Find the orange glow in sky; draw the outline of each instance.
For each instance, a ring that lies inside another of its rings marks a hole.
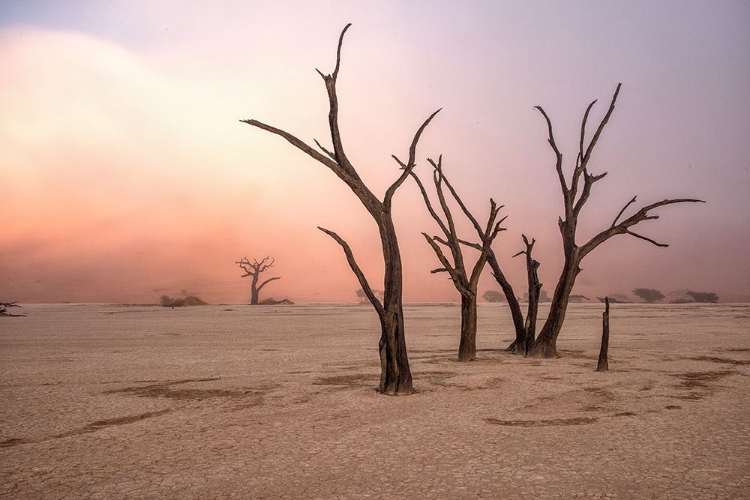
[[[197,294],[211,303],[247,301],[249,284],[234,261],[271,255],[276,263],[268,276],[283,276],[261,294],[301,302],[355,301],[358,285],[338,245],[315,228],[329,227],[348,241],[375,288],[382,288],[382,260],[376,226],[354,196],[332,173],[277,137],[238,122],[251,117],[290,131],[310,144],[330,144],[325,87],[315,71],[332,72],[339,32],[352,21],[344,44],[339,89],[341,129],[349,158],[374,192],[381,195],[400,172],[391,154],[404,158],[416,128],[436,109],[444,108],[424,134],[418,150],[418,174],[429,181],[427,158],[443,154],[445,171],[479,219],[486,218],[490,196],[505,206],[506,228],[494,246],[520,295],[525,287],[524,262],[510,257],[522,248],[521,233],[536,238],[541,282],[551,295],[562,262],[557,221],[563,207],[544,121],[532,106],[542,104],[551,118],[569,170],[575,157],[581,117],[591,99],[599,99],[589,123],[599,122],[618,82],[624,83],[618,105],[590,165],[593,173],[610,172],[595,188],[581,221],[580,242],[606,226],[634,194],[642,205],[665,198],[698,197],[707,204],[671,206],[658,212],[661,218],[638,227],[640,232],[670,244],[666,250],[620,235],[587,257],[574,292],[591,297],[630,292],[634,287],[715,292],[726,301],[750,300],[750,140],[750,57],[750,6],[742,2],[449,2],[224,2],[216,6],[202,2],[0,2],[0,212],[0,300],[26,302],[156,302],[161,295]],[[408,182],[395,197],[395,214],[404,260],[407,301],[454,301],[459,297],[446,276],[428,273],[439,264],[419,233],[436,231],[415,186]],[[497,288],[487,269],[479,291]]]

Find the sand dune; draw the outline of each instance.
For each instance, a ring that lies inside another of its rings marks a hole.
[[[457,305],[414,305],[406,307],[409,351],[417,394],[403,398],[376,394],[378,321],[368,306],[303,305],[255,307],[239,305],[176,309],[69,304],[24,306],[25,318],[0,318],[0,497],[5,498],[496,498],[519,499],[569,498],[684,499],[747,498],[750,490],[750,305],[614,305],[611,312],[610,373],[595,373],[602,312],[601,304],[573,304],[559,344],[563,359],[542,361],[517,358],[501,351],[512,339],[510,316],[502,305],[481,305],[477,362],[455,363],[459,314]]]

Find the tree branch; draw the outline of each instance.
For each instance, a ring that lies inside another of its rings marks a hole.
[[[582,169],[585,169],[589,161],[594,148],[604,128],[608,122],[615,108],[616,101],[618,97],[622,84],[618,83],[607,112],[600,123],[583,156],[581,162]]]
[[[471,214],[454,188],[442,171],[442,154],[439,159],[439,163],[436,165],[432,159],[428,159],[428,162],[434,167],[436,172],[439,172],[440,177],[448,188],[452,196],[468,219],[472,224],[481,238],[482,234],[481,227],[475,217]],[[492,199],[490,203],[494,203]]]
[[[260,291],[264,286],[270,282],[281,279],[281,277],[272,277],[274,278],[270,278],[263,282],[262,284],[257,287],[257,291],[260,292]]]
[[[457,287],[463,286],[463,279],[460,272],[458,272],[455,266],[450,263],[440,247],[439,247],[435,241],[436,237],[431,237],[426,233],[422,232],[423,235],[428,243],[432,248],[441,264],[443,265],[443,269],[450,274],[451,279],[452,279]]]
[[[630,205],[636,202],[637,196],[634,196],[621,210],[615,218],[610,227],[614,227],[619,219]]]
[[[393,156],[399,164],[403,170],[402,174],[399,177],[387,190],[384,197],[383,204],[386,209],[390,209],[393,197],[396,191],[404,182],[408,177],[413,169],[416,165],[415,159],[416,157],[416,148],[423,132],[428,125],[432,120],[441,110],[442,108],[432,113],[423,123],[416,132],[409,149],[409,159],[407,164],[405,164]]]
[[[423,184],[415,172],[411,169],[410,174],[417,184],[429,213],[440,228],[447,237],[451,236],[448,229],[445,225],[442,220],[435,211],[430,200],[425,188]],[[443,243],[448,246],[447,242]],[[401,162],[397,159],[396,160],[400,162]]]
[[[322,145],[317,139],[314,139],[315,142],[317,146],[333,160],[335,161],[335,155],[323,146]]]
[[[440,205],[447,222],[447,230],[445,233],[449,245],[453,251],[455,261],[456,259],[456,253],[460,254],[460,250],[457,250],[458,245],[454,245],[458,237],[451,211],[446,201],[442,187],[442,184],[445,178],[442,172],[442,154],[436,164],[432,159],[427,159],[434,168],[433,175],[433,180]],[[460,264],[456,262],[457,267]]]
[[[256,259],[255,261],[255,265],[254,265],[259,273],[261,273],[268,269],[268,268],[273,267],[275,260],[269,256],[264,257],[259,263]],[[271,260],[270,264],[266,262],[270,259],[272,259]]]
[[[598,246],[617,234],[629,234],[638,238],[649,242],[657,246],[662,247],[668,246],[667,244],[659,243],[654,240],[633,232],[628,229],[644,221],[657,219],[658,215],[650,215],[649,211],[668,205],[682,203],[706,203],[702,200],[696,199],[667,199],[647,205],[620,223],[617,222],[627,208],[637,199],[634,196],[619,213],[610,227],[595,236],[580,248],[580,260]]]
[[[254,119],[247,119],[245,120],[240,120],[240,122],[256,127],[281,137],[285,139],[294,146],[309,156],[331,169],[334,173],[351,187],[353,180],[358,179],[352,177],[346,170],[333,159],[322,154],[295,136],[283,130],[264,123]]]
[[[336,61],[335,69],[331,75],[325,75],[318,70],[324,81],[328,95],[329,101],[329,128],[332,140],[334,160],[351,176],[360,182],[361,179],[347,157],[345,153],[338,123],[338,100],[336,88],[337,79],[340,68],[341,58],[341,51],[345,34],[351,25],[351,22],[345,26],[340,35],[337,48]]]
[[[564,197],[567,206],[569,202],[570,195],[570,191],[567,185],[562,168],[562,162],[563,156],[555,142],[551,120],[547,114],[541,106],[534,106],[543,116],[548,126],[548,141],[556,156],[556,170],[558,174],[559,180]],[[570,203],[572,203],[571,199]]]
[[[579,161],[583,160],[584,154],[585,130],[589,114],[594,105],[596,104],[597,100],[595,100],[590,103],[585,112],[584,117],[582,121],[580,138],[579,151]]]
[[[659,247],[667,247],[670,245],[666,244],[660,243],[652,239],[631,231],[627,230],[626,233],[640,239],[642,239],[651,243]]]
[[[355,259],[352,251],[349,245],[338,235],[334,232],[318,226],[318,229],[332,237],[343,249],[350,267],[357,278],[365,294],[372,304],[381,319],[385,318],[385,311],[382,304],[370,286],[363,272],[362,272]]]
[[[606,172],[599,175],[591,175],[584,171],[584,187],[580,197],[575,206],[573,210],[574,217],[577,219],[578,215],[588,199],[589,198],[592,186],[595,182],[600,180],[608,174]],[[576,180],[574,186],[574,191],[577,186],[578,180]]]

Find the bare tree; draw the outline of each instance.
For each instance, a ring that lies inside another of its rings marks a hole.
[[[381,366],[379,391],[391,394],[407,394],[413,392],[412,378],[407,355],[404,326],[403,305],[402,263],[395,228],[392,217],[392,200],[397,190],[406,180],[415,165],[416,148],[422,133],[439,110],[430,115],[417,130],[410,145],[406,163],[393,156],[402,169],[401,175],[387,188],[382,201],[367,187],[346,155],[339,127],[338,99],[336,87],[340,66],[341,52],[344,36],[351,23],[342,30],[338,43],[335,69],[332,74],[326,75],[317,70],[325,84],[329,102],[328,120],[333,150],[328,150],[316,140],[316,144],[322,153],[288,132],[253,119],[241,121],[284,138],[294,146],[328,168],[351,189],[372,217],[378,228],[384,259],[384,296],[382,301],[378,299],[356,261],[349,245],[336,233],[327,229],[318,228],[334,239],[343,249],[350,267],[377,313],[381,324],[381,335],[378,348]]]
[[[491,250],[488,256],[488,262],[492,270],[492,274],[502,289],[509,307],[516,335],[514,340],[505,350],[519,354],[526,355],[534,342],[539,303],[548,301],[546,291],[541,290],[542,286],[538,278],[538,269],[541,264],[532,257],[532,251],[536,241],[529,242],[527,236],[521,235],[526,248],[513,256],[526,255],[526,262],[528,291],[524,293],[524,299],[527,303],[527,313],[525,318],[521,308],[520,302],[512,286],[505,276],[500,266],[496,255]]]
[[[261,274],[273,266],[275,260],[269,256],[268,256],[259,261],[255,258],[251,263],[247,257],[245,257],[235,263],[246,272],[242,277],[251,277],[251,305],[259,305],[259,294],[262,288],[270,282],[281,279],[281,277],[273,277],[259,283]]]
[[[502,230],[500,226],[504,219],[495,222],[502,206],[498,207],[494,200],[490,199],[490,211],[486,224],[482,227],[468,209],[442,171],[442,155],[436,164],[431,158],[427,160],[434,167],[433,178],[438,200],[445,220],[434,210],[427,191],[415,172],[411,172],[412,177],[417,183],[429,212],[440,228],[444,237],[422,234],[435,253],[443,267],[432,270],[432,273],[447,273],[461,295],[461,331],[458,357],[458,361],[473,361],[476,356],[476,350],[478,282],[491,250],[491,245],[498,233]],[[443,189],[443,183],[448,188],[453,198],[477,231],[481,243],[474,243],[461,239],[458,235],[455,223]],[[479,252],[479,256],[469,275],[465,264],[462,248],[465,244]],[[443,251],[443,245],[450,250],[451,258],[447,257]]]
[[[556,143],[550,118],[541,106],[535,106],[545,119],[548,129],[548,142],[556,157],[556,169],[563,196],[564,206],[564,219],[560,216],[558,224],[562,237],[564,260],[563,268],[554,292],[549,314],[530,354],[536,357],[557,357],[556,342],[564,321],[569,299],[577,277],[581,271],[580,264],[585,257],[600,245],[614,236],[624,234],[630,235],[661,247],[669,246],[635,232],[631,228],[644,221],[658,219],[657,215],[650,214],[653,210],[667,205],[703,201],[696,199],[666,199],[644,206],[627,218],[620,220],[628,208],[637,201],[634,196],[618,213],[609,227],[596,234],[589,241],[579,246],[576,241],[576,233],[579,216],[589,198],[593,185],[606,176],[606,172],[596,175],[590,173],[588,167],[595,147],[614,110],[621,84],[618,84],[607,111],[590,140],[586,145],[586,128],[588,116],[596,100],[591,103],[586,110],[581,125],[579,149],[571,179],[567,180],[563,170],[563,156]]]

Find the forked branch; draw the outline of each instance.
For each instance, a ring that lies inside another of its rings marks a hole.
[[[659,247],[667,247],[668,244],[658,242],[655,240],[630,230],[630,228],[644,221],[658,219],[659,215],[651,215],[650,212],[655,209],[668,205],[683,203],[705,203],[705,201],[697,199],[666,199],[643,207],[635,213],[621,222],[617,222],[623,215],[627,208],[637,200],[634,196],[618,213],[610,227],[602,231],[581,247],[581,259],[598,246],[614,236],[620,234],[628,234],[635,237],[649,242]]]
[[[409,149],[409,154],[408,163],[404,164],[401,160],[394,155],[392,156],[404,171],[397,179],[387,190],[384,197],[383,203],[386,208],[390,208],[392,201],[392,199],[396,191],[405,181],[416,166],[416,148],[423,132],[435,116],[440,112],[442,107],[431,114],[423,123],[416,132]]]
[[[241,277],[255,276],[266,271],[268,268],[273,267],[275,260],[269,256],[267,256],[260,261],[255,259],[251,263],[247,257],[243,258],[235,263],[247,273]],[[273,278],[277,280],[281,278]]]

